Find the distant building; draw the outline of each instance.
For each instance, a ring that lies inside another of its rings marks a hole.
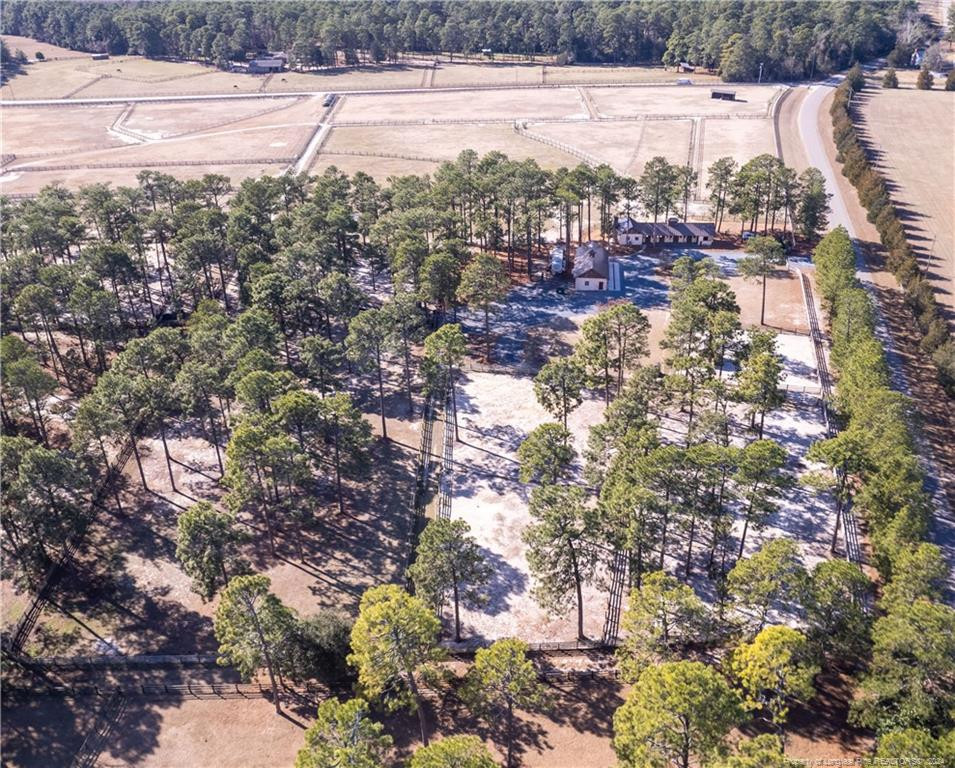
[[[285,55],[271,54],[267,56],[262,56],[252,59],[248,64],[248,72],[251,74],[267,74],[280,72],[284,70],[286,63]]]
[[[718,89],[713,89],[711,92],[711,98],[721,100],[735,101],[736,97],[735,91]]]
[[[695,72],[696,68],[695,66],[687,62],[680,62],[677,67],[677,71],[680,72],[691,73]]]
[[[715,223],[680,222],[676,219],[671,219],[666,223],[638,222],[629,217],[620,217],[615,225],[617,243],[628,245],[661,244],[671,243],[676,244],[711,245],[715,239]]]
[[[94,61],[98,61],[109,60],[110,56],[108,53],[93,53],[90,58]]]
[[[576,249],[573,269],[572,273],[576,290],[587,291],[602,291],[608,288],[610,273],[610,259],[607,251],[601,244],[591,241],[581,245]]]

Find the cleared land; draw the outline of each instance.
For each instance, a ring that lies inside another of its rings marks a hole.
[[[668,161],[683,164],[687,162],[692,126],[692,120],[624,121],[575,123],[528,123],[527,130],[533,135],[543,136],[583,152],[625,174],[639,176],[648,160],[657,155],[666,157]]]
[[[4,194],[32,195],[51,182],[73,187],[97,181],[129,184],[139,167],[157,168],[189,179],[205,172],[224,173],[236,183],[249,176],[281,173],[301,154],[314,131],[326,119],[331,128],[308,169],[317,173],[332,165],[350,174],[362,169],[381,180],[393,175],[430,172],[468,147],[482,154],[497,149],[516,159],[535,158],[544,167],[572,166],[584,160],[608,163],[621,172],[638,176],[649,159],[660,154],[675,163],[691,162],[701,175],[697,197],[705,192],[705,166],[726,153],[743,163],[756,153],[774,150],[769,111],[778,86],[738,86],[736,102],[713,101],[706,86],[709,76],[691,76],[696,86],[676,87],[677,74],[658,67],[555,66],[541,63],[414,62],[405,64],[258,76],[222,72],[199,63],[159,61],[127,56],[94,62],[88,55],[68,52],[73,56],[30,64],[0,90],[3,100],[55,98],[124,98],[211,95],[188,102],[7,108],[3,128],[4,164],[0,182]],[[343,96],[329,119],[320,96],[263,99],[269,92],[384,91]],[[248,99],[214,99],[212,94],[248,95]],[[426,92],[444,87],[463,90]]]
[[[38,51],[43,54],[45,58],[76,58],[89,59],[89,54],[75,51],[25,37],[5,34],[0,37],[5,42],[12,53],[19,49],[23,51],[30,60],[35,60],[35,55]]]
[[[516,160],[534,157],[543,167],[552,168],[577,164],[579,160],[573,155],[519,134],[508,124],[470,124],[462,125],[406,126],[349,126],[333,127],[330,135],[322,147],[319,158],[340,164],[334,155],[360,153],[365,155],[365,171],[380,174],[377,157],[402,156],[409,159],[452,160],[465,148],[472,149],[482,154],[495,150],[501,151]]]
[[[955,178],[955,155],[950,144],[955,123],[955,92],[870,88],[863,95],[861,111],[865,139],[875,151],[876,165],[892,183],[891,193],[912,245],[940,303],[946,308],[950,325],[955,330]]]
[[[67,107],[21,107],[5,109],[3,131],[4,152],[11,154],[0,178],[4,194],[34,194],[47,184],[58,183],[73,187],[98,181],[131,184],[139,168],[160,168],[179,177],[192,178],[207,172],[223,173],[237,183],[244,178],[282,172],[303,150],[325,111],[319,96],[282,99],[214,100],[183,103],[142,103],[131,105],[79,105]],[[49,132],[36,132],[36,125],[43,120],[49,127]]]
[[[547,615],[532,597],[533,582],[520,534],[531,521],[528,508],[531,487],[518,481],[517,448],[535,426],[552,419],[535,401],[531,377],[546,356],[569,353],[583,321],[608,300],[630,299],[646,313],[651,323],[649,363],[664,359],[659,344],[669,317],[668,281],[665,266],[677,251],[621,257],[625,283],[622,294],[563,292],[559,279],[516,288],[491,327],[495,340],[493,372],[476,365],[466,371],[457,393],[461,441],[454,445],[450,514],[467,520],[495,571],[487,607],[461,612],[466,635],[490,640],[516,634],[529,641],[571,641],[576,635],[576,615],[571,605],[557,615]],[[786,404],[766,416],[764,437],[778,441],[787,452],[789,468],[796,477],[810,468],[804,458],[812,442],[825,436],[815,363],[799,281],[795,273],[782,270],[767,282],[767,324],[780,330],[777,345],[783,364],[782,386],[787,390]],[[769,539],[783,537],[799,542],[807,568],[828,557],[834,510],[832,499],[798,486],[781,498],[777,511],[762,530],[748,532],[745,551],[750,554]],[[741,304],[743,327],[759,325],[761,286],[741,279],[735,266],[740,252],[702,249],[691,253],[712,257]],[[607,574],[601,574],[584,589],[585,634],[593,638],[601,637],[608,603]],[[597,391],[569,416],[568,424],[578,453],[585,447],[589,427],[603,420],[603,399]],[[669,409],[660,415],[663,439],[681,443],[686,432],[686,416]],[[705,596],[713,587],[704,577],[706,548],[701,542],[694,557],[694,586]],[[732,416],[734,442],[746,440],[745,416],[739,411]],[[465,311],[461,316],[469,330],[479,335],[484,318]],[[742,532],[742,520],[737,519],[732,533],[738,539]]]
[[[771,101],[782,89],[777,86],[734,85],[729,87],[736,92],[736,100],[728,101],[711,98],[710,89],[706,87],[684,86],[675,87],[653,86],[634,88],[596,87],[587,89],[601,115],[609,117],[625,117],[637,115],[736,115],[767,115]]]
[[[335,122],[340,123],[370,121],[390,121],[397,122],[451,120],[510,120],[524,118],[587,118],[587,112],[574,88],[531,90],[520,89],[478,90],[471,92],[457,92],[364,94],[346,96],[343,103],[335,114]]]

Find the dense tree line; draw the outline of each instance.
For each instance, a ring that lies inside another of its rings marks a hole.
[[[942,588],[949,569],[936,546],[925,543],[932,511],[914,441],[911,407],[904,396],[890,389],[886,359],[874,331],[874,307],[855,276],[855,253],[846,231],[840,228],[828,234],[814,251],[818,287],[828,312],[833,340],[832,361],[838,373],[836,404],[846,425],[836,437],[815,444],[808,455],[840,471],[841,497],[848,497],[863,516],[884,583],[878,616],[871,630],[871,660],[861,677],[860,695],[853,704],[853,721],[876,730],[891,746],[879,755],[892,757],[901,739],[934,744],[937,738],[954,744],[952,706],[955,701],[955,643],[951,630],[955,623],[955,611],[943,602]],[[942,753],[941,742],[933,748]]]
[[[809,3],[760,1],[683,3],[642,0],[596,3],[563,0],[556,2],[367,2],[345,3],[260,2],[80,3],[15,0],[4,5],[2,20],[5,31],[80,50],[204,60],[222,65],[256,50],[285,50],[296,67],[393,60],[403,53],[479,53],[484,49],[519,55],[554,54],[562,61],[675,64],[681,61],[719,70],[726,80],[755,80],[761,71],[765,79],[800,78],[843,68],[855,61],[889,53],[897,45],[912,49],[923,32],[914,0],[871,3],[837,0]]]
[[[892,201],[887,183],[881,172],[874,167],[853,123],[852,96],[866,88],[866,80],[860,68],[855,67],[838,88],[831,108],[834,136],[843,172],[857,189],[860,201],[867,211],[867,218],[877,229],[886,252],[886,262],[904,289],[907,301],[915,316],[922,335],[920,346],[934,361],[941,382],[951,397],[955,397],[955,342],[952,338],[948,324],[938,304],[932,284],[924,275],[913,250],[906,237],[904,227]]]

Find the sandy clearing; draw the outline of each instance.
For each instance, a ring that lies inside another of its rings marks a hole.
[[[468,638],[479,637],[491,640],[516,635],[529,642],[572,640],[576,638],[576,613],[569,600],[567,610],[553,617],[542,610],[530,594],[534,585],[526,560],[526,548],[521,539],[522,532],[532,521],[528,508],[530,488],[517,479],[516,451],[521,442],[537,425],[553,420],[536,402],[531,378],[470,371],[458,388],[459,423],[462,441],[454,447],[454,471],[451,516],[467,521],[496,574],[489,588],[490,604],[480,611],[462,611],[463,632]],[[603,399],[592,396],[570,415],[568,422],[578,452],[586,445],[587,426],[602,420]],[[606,592],[595,585],[587,585],[584,597],[585,633],[592,638],[601,636],[607,599]]]

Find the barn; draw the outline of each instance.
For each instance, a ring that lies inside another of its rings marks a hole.
[[[675,244],[712,245],[715,239],[715,223],[681,222],[676,219],[670,219],[667,223],[645,222],[638,222],[626,215],[618,219],[615,225],[616,239],[619,244],[630,245]]]
[[[284,57],[278,56],[268,56],[266,57],[259,57],[251,60],[248,65],[248,72],[251,74],[266,74],[284,71],[285,61]]]
[[[607,250],[600,244],[594,241],[590,241],[581,245],[576,249],[573,269],[572,273],[576,290],[587,291],[602,291],[608,289],[610,276],[610,259]]]

